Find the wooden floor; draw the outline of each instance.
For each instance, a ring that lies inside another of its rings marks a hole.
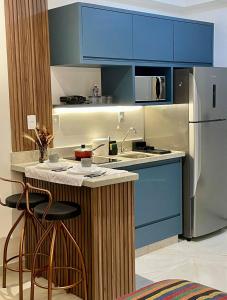
[[[76,239],[83,252],[85,259],[88,277],[88,300],[114,300],[118,297],[133,291],[135,286],[135,262],[134,239],[134,185],[132,182],[119,184],[93,189],[82,187],[73,187],[38,181],[39,180],[27,179],[31,184],[48,189],[53,193],[53,196],[56,201],[70,201],[80,203],[82,210],[81,216],[73,220],[67,221],[66,224]],[[58,237],[56,253],[56,264],[61,266],[64,265],[64,252],[61,237]],[[71,265],[80,267],[77,254],[70,242],[68,249]],[[31,223],[28,227],[28,231],[27,248],[34,248],[35,241],[32,231]],[[65,284],[64,279],[64,271],[55,277],[55,284]],[[72,291],[77,295],[83,298],[83,293],[82,284]],[[44,253],[48,254],[49,241],[42,250]],[[77,278],[71,273],[70,283]],[[41,262],[46,265],[47,261],[44,257]]]

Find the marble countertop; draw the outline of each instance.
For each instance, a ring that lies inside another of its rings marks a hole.
[[[168,154],[157,155],[159,154],[151,154],[144,158],[131,158],[123,157],[120,155],[113,157],[120,161],[103,164],[100,166],[108,168],[122,168],[135,165],[144,164],[161,161],[184,157],[186,153],[179,151],[173,151]],[[91,179],[85,178],[82,185],[91,188],[97,188],[97,187],[109,185],[138,180],[139,178],[138,174],[130,172],[125,172],[121,174],[107,175]],[[16,172],[25,173],[25,168],[30,166],[34,166],[38,164],[38,162],[28,162],[26,163],[13,163],[11,166],[11,170]],[[128,152],[123,154],[130,154],[136,152]],[[79,162],[72,162],[72,164],[76,164]]]
[[[153,154],[137,152],[133,151],[130,151],[123,154],[123,155],[139,153],[137,154],[145,154],[148,156],[144,158],[128,158],[124,156],[122,157],[120,153],[119,155],[112,157],[114,156],[109,156],[109,158],[113,158],[118,160],[120,161],[103,164],[102,163],[102,167],[115,168],[122,168],[131,166],[136,165],[145,164],[155,162],[168,160],[172,159],[185,157],[185,152],[179,151],[171,151],[171,153],[165,154]]]

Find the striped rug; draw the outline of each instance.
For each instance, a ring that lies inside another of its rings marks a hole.
[[[120,298],[117,300],[177,300],[201,300],[212,299],[223,300],[223,299],[227,300],[227,294],[221,292],[205,286],[187,281],[183,280],[167,280],[165,281],[157,282],[157,283],[150,285],[135,292],[126,296]]]

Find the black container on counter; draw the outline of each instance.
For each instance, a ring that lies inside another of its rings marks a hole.
[[[110,141],[109,144],[109,155],[117,155],[118,153],[118,146],[116,141]]]

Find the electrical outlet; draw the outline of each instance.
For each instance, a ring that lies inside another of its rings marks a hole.
[[[32,130],[36,128],[37,124],[36,115],[27,115],[27,124],[28,130]]]
[[[119,123],[123,122],[125,117],[125,113],[123,112],[119,112],[118,115],[118,121]]]

